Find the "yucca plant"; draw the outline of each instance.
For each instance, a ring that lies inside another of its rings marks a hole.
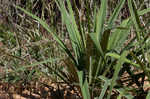
[[[66,6],[63,0],[56,0],[56,3],[60,10],[63,24],[65,24],[71,42],[72,52],[67,46],[48,25],[48,24],[36,16],[26,10],[21,8],[17,6],[17,8],[21,10],[25,13],[38,21],[54,38],[62,49],[67,55],[67,57],[64,61],[67,68],[67,73],[59,70],[55,73],[60,77],[67,83],[72,83],[75,85],[79,83],[83,97],[86,99],[94,98],[95,97],[93,88],[98,88],[97,86],[102,89],[100,94],[99,99],[103,99],[109,86],[109,92],[107,98],[108,99],[110,98],[113,88],[117,85],[116,80],[120,78],[118,77],[120,70],[125,67],[121,67],[125,62],[138,68],[142,67],[141,68],[146,74],[148,77],[149,73],[146,66],[145,68],[142,63],[132,52],[128,51],[133,42],[125,47],[123,45],[129,34],[131,27],[135,25],[137,34],[138,41],[136,44],[141,47],[140,54],[144,57],[144,51],[142,45],[146,40],[141,41],[141,35],[138,33],[141,31],[139,25],[139,21],[138,15],[142,15],[148,12],[150,9],[146,9],[141,11],[135,10],[135,4],[130,0],[128,0],[128,3],[131,14],[131,17],[121,22],[120,26],[115,26],[115,21],[116,21],[120,11],[124,4],[126,0],[120,0],[120,2],[108,20],[106,19],[107,13],[107,0],[102,0],[100,8],[98,10],[95,6],[95,12],[87,22],[91,22],[92,26],[85,27],[82,23],[82,21],[78,19],[79,17],[79,12],[74,12],[69,0],[66,0],[67,4]],[[127,59],[131,55],[137,62],[136,64],[131,60]],[[121,95],[128,97],[127,95],[122,92],[127,90],[120,91],[122,90],[118,89]],[[133,72],[129,69],[124,70],[127,71]]]

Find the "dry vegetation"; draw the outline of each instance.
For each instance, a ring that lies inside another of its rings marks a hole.
[[[150,96],[149,93],[150,86],[149,82],[150,78],[150,53],[149,49],[150,47],[149,30],[150,10],[149,1],[139,0],[106,0],[107,2],[100,0],[70,0],[70,4],[65,0],[64,5],[61,0],[0,0],[0,81],[0,99],[84,99],[110,99],[143,99]],[[51,28],[43,27],[47,25]],[[107,6],[105,10],[105,2]],[[43,19],[45,23],[41,23]],[[72,10],[74,14],[71,13]],[[62,8],[66,7],[66,9]]]

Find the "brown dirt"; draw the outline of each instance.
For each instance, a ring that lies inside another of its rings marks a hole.
[[[59,85],[55,83],[51,84],[50,86],[45,84],[46,85],[42,84],[41,84],[37,82],[32,82],[32,85],[31,83],[27,85],[17,84],[1,83],[0,84],[0,99],[82,99],[81,96],[77,90],[73,89],[69,86],[65,84],[59,84]]]

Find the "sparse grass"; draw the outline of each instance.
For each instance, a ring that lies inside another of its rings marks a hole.
[[[40,77],[45,77],[56,83],[62,81],[73,88],[77,88],[84,99],[92,99],[96,98],[101,99],[105,98],[110,99],[115,95],[117,99],[128,98],[130,99],[144,96],[148,99],[149,95],[148,91],[144,88],[146,80],[150,81],[150,72],[149,65],[150,61],[149,50],[149,18],[148,16],[150,8],[146,8],[145,3],[138,0],[121,0],[111,1],[107,0],[95,1],[90,0],[77,2],[76,0],[66,0],[66,2],[59,0],[53,0],[49,1],[43,0],[32,0],[22,1],[18,0],[15,6],[15,1],[11,4],[8,5],[4,4],[9,10],[2,10],[4,20],[0,22],[0,40],[1,44],[0,51],[0,64],[4,71],[0,77],[3,81],[11,83],[16,83],[21,81],[22,84],[27,85],[32,81],[36,81]]]

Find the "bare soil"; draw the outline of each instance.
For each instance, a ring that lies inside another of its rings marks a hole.
[[[81,96],[77,90],[73,89],[69,86],[65,84],[59,84],[59,85],[55,83],[54,83],[50,85],[45,84],[41,84],[37,82],[33,82],[27,85],[17,84],[19,83],[15,84],[11,84],[2,82],[0,84],[0,99],[82,99]]]

